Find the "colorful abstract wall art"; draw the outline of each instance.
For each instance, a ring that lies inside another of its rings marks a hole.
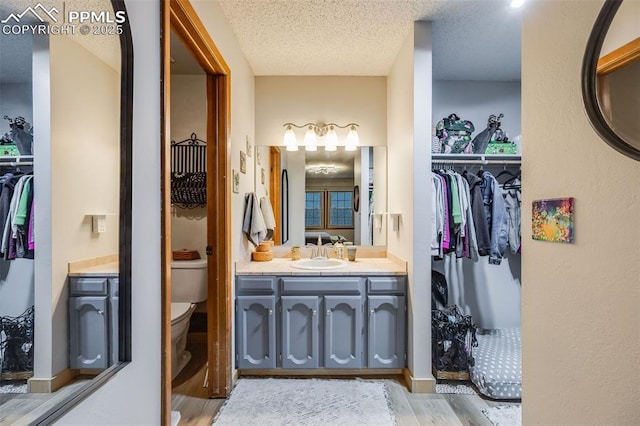
[[[532,202],[532,238],[536,240],[555,242],[570,243],[574,243],[574,198],[557,199],[537,200]]]

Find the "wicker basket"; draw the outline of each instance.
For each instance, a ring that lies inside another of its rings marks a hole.
[[[256,248],[257,253],[258,252],[269,252],[271,249],[271,245],[266,242],[260,242]]]
[[[195,260],[200,259],[200,256],[197,250],[192,250],[185,249],[181,250],[175,251],[172,252],[172,256],[173,260]]]
[[[252,253],[252,260],[255,261],[269,261],[273,260],[273,253],[272,251],[264,252],[257,252],[257,251]]]

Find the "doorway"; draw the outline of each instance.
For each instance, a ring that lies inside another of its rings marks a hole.
[[[181,41],[205,73],[206,112],[206,148],[206,248],[202,254],[207,260],[206,345],[207,351],[206,394],[210,399],[227,397],[231,389],[231,266],[230,218],[230,190],[227,178],[229,174],[229,158],[227,147],[230,124],[230,72],[229,68],[188,0],[166,0],[161,3],[162,19],[162,110],[161,169],[162,183],[162,240],[161,244],[162,270],[162,424],[169,424],[171,416],[172,376],[171,371],[171,266],[172,259],[171,196],[171,40],[172,33]]]

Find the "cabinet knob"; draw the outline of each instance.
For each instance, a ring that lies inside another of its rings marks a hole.
[[[269,309],[268,312],[269,315],[272,315],[273,314],[273,310],[271,309]]]
[[[104,311],[103,310],[99,310],[96,312],[100,315],[104,315]]]
[[[312,310],[312,314],[314,317],[317,313],[317,312],[314,308],[314,310]]]
[[[370,316],[373,316],[375,312],[374,309],[371,309],[370,312]]]
[[[326,315],[330,315],[331,314],[331,310],[329,309],[326,310]]]

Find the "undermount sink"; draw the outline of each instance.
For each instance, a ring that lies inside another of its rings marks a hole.
[[[298,269],[315,270],[325,270],[338,269],[347,266],[348,262],[338,259],[308,259],[304,260],[294,261],[291,266]]]

